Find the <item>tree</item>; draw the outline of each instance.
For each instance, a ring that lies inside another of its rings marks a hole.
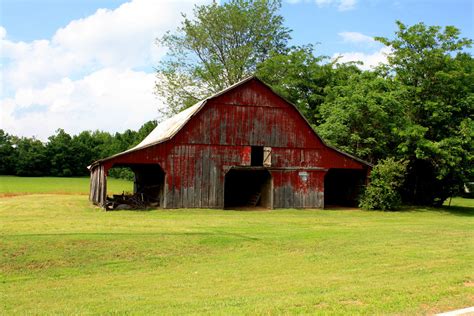
[[[327,88],[335,85],[339,85],[346,82],[353,74],[359,74],[360,70],[355,65],[350,63],[337,65],[335,61],[327,62],[328,57],[324,56],[314,56],[314,45],[306,45],[304,46],[291,47],[285,54],[274,53],[266,60],[257,66],[257,73],[258,77],[267,83],[279,94],[289,101],[296,105],[298,108],[313,126],[318,126],[321,122],[321,106],[324,102],[327,95]]]
[[[369,210],[382,210],[384,211],[397,209],[401,204],[401,198],[400,191],[404,183],[405,178],[406,162],[404,161],[397,161],[392,158],[388,158],[380,161],[373,169],[370,175],[370,183],[361,197],[359,205],[364,209]]]
[[[214,2],[212,4],[195,6],[192,19],[183,14],[184,21],[175,33],[168,33],[158,40],[158,44],[168,49],[167,55],[157,69],[156,94],[162,97],[167,101],[169,108],[169,113],[175,113],[206,97],[235,83],[254,73],[258,64],[266,60],[272,52],[285,52],[289,38],[290,30],[283,26],[283,17],[277,14],[282,2],[278,0],[231,0],[221,5]]]
[[[5,175],[10,175],[15,173],[15,169],[16,153],[15,148],[13,142],[14,142],[13,137],[4,131],[5,130],[0,129],[0,174]]]
[[[400,132],[401,142],[398,147],[399,153],[408,160],[408,176],[404,198],[413,203],[439,205],[456,190],[472,174],[474,125],[472,120],[474,113],[474,66],[472,56],[462,50],[472,45],[472,40],[459,37],[461,31],[450,25],[443,29],[438,26],[427,26],[421,22],[409,27],[397,21],[398,29],[395,39],[375,38],[379,41],[392,48],[392,53],[388,58],[387,69],[392,73],[395,80],[402,84],[407,92],[403,101],[405,114],[408,120],[406,128]]]
[[[135,138],[134,145],[135,146],[137,145],[153,131],[158,124],[157,121],[153,120],[151,120],[142,125],[138,131]]]
[[[104,157],[101,156],[101,149],[97,147],[99,146],[99,141],[95,136],[98,134],[94,133],[94,134],[89,131],[84,131],[79,134],[74,136],[73,137],[71,143],[73,150],[74,156],[70,158],[74,161],[73,174],[79,176],[88,175],[87,167],[93,162]]]
[[[288,52],[283,54],[275,53],[257,67],[257,76],[268,84],[279,94],[289,101],[296,105],[308,120],[313,124],[317,123],[319,116],[319,105],[323,102],[325,95],[324,90],[331,80],[332,68],[332,64],[322,65],[319,64],[327,58],[323,56],[317,57],[313,54],[314,47],[310,45],[298,47],[291,47]]]
[[[370,162],[375,163],[379,160],[396,154],[396,149],[400,141],[398,132],[406,127],[406,121],[401,100],[405,96],[405,91],[399,83],[385,76],[383,72],[373,72],[367,71],[359,73],[352,73],[347,80],[337,82],[326,88],[327,95],[321,107],[321,123],[316,129],[320,136],[331,144],[345,151]]]
[[[58,129],[55,135],[50,136],[46,145],[46,151],[50,161],[50,175],[55,176],[64,177],[68,177],[76,175],[74,172],[76,168],[74,167],[77,163],[75,154],[74,149],[72,145],[72,139],[70,135],[66,133],[63,129]]]
[[[48,174],[49,168],[49,162],[48,158],[44,144],[40,141],[36,139],[32,138],[20,138],[15,141],[15,143],[17,154],[17,160],[15,163],[15,171],[16,175],[23,176],[44,176]]]

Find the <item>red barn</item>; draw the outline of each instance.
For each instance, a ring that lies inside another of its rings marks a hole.
[[[227,208],[255,206],[269,208],[322,208],[329,204],[352,205],[360,189],[365,183],[370,166],[365,162],[325,144],[295,106],[276,94],[271,88],[255,77],[250,77],[198,103],[161,123],[137,146],[126,151],[91,164],[91,181],[90,200],[95,204],[104,205],[106,198],[106,183],[108,170],[113,167],[130,167],[135,173],[134,193],[140,193],[143,199],[163,208]]]

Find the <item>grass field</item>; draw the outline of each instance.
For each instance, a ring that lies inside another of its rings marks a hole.
[[[10,315],[27,314],[222,314],[428,314],[474,305],[474,200],[453,199],[451,208],[433,209],[407,209],[402,212],[369,212],[353,210],[285,210],[261,211],[181,210],[127,211],[104,212],[90,205],[83,193],[87,192],[88,184],[84,180],[85,190],[77,183],[82,180],[58,179],[33,179],[34,184],[27,184],[30,178],[20,178],[13,184],[3,176],[1,189],[13,194],[16,186],[21,193],[34,193],[0,198],[0,271],[0,314]],[[45,189],[48,185],[53,192],[79,194],[48,194]],[[68,186],[74,182],[75,190]]]
[[[0,176],[0,194],[7,195],[13,194],[14,195],[20,194],[37,193],[71,194],[89,194],[89,177],[64,178],[46,177],[30,177]],[[118,194],[123,192],[121,191],[133,191],[133,183],[129,181],[119,179],[109,178],[107,183],[108,187],[108,192]]]

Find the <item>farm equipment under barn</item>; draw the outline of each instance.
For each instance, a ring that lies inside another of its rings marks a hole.
[[[152,207],[159,207],[159,200],[146,195],[143,193],[126,194],[124,192],[120,195],[115,195],[106,198],[106,202],[103,208],[107,211],[116,210],[129,210],[146,209]]]

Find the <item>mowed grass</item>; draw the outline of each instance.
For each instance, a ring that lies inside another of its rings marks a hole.
[[[72,194],[89,194],[89,177],[73,177],[69,178],[47,177],[27,177],[5,176],[0,176],[0,195],[10,195],[38,193]],[[133,192],[133,182],[120,179],[108,178],[107,184],[109,193],[114,193],[118,194],[124,191]]]
[[[453,199],[451,208],[435,209],[407,209],[402,212],[369,212],[354,210],[285,210],[261,211],[183,210],[124,211],[105,212],[92,206],[84,195],[32,194],[0,198],[0,224],[1,314],[9,315],[28,314],[175,314],[430,314],[474,305],[474,244],[472,200]]]

